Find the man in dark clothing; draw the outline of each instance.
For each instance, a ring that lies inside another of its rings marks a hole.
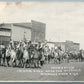
[[[2,57],[3,61],[2,66],[5,66],[5,61],[6,51],[6,47],[5,47],[3,48],[2,49]]]
[[[43,66],[44,62],[44,54],[43,56],[44,51],[43,46],[42,48],[41,43],[37,44],[40,46],[38,47],[39,55],[40,65]]]
[[[29,55],[29,67],[31,67],[32,61],[32,56],[31,55],[34,48],[32,43],[31,42],[30,40],[27,47],[27,48]]]

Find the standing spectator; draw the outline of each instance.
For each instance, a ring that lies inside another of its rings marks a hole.
[[[7,66],[9,66],[10,56],[11,56],[10,51],[11,51],[9,47],[7,47],[6,52],[6,58]]]
[[[5,66],[5,59],[6,51],[6,47],[4,45],[2,48],[2,66]]]

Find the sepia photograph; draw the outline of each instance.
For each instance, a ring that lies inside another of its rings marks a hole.
[[[15,1],[10,2],[3,1],[5,2],[0,1],[0,82],[84,82],[84,2],[78,2],[80,1],[75,2],[65,1]]]

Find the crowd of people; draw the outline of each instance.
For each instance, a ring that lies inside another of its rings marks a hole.
[[[73,59],[81,61],[83,59],[82,55],[82,51],[80,49],[80,51],[76,53],[66,52],[63,51],[60,46],[56,48],[55,47],[50,49],[48,45],[46,44],[48,43],[42,43],[40,42],[36,43],[32,43],[30,40],[29,42],[25,41],[13,42],[15,41],[10,41],[8,45],[8,46],[1,45],[0,48],[0,64],[1,66],[5,66],[10,67],[8,66],[15,67],[40,67],[47,63],[51,63],[53,61],[54,64],[59,64],[63,62],[64,62],[65,59],[68,64],[69,62],[70,61],[68,60]]]
[[[30,67],[34,65],[34,67],[39,67],[43,65],[44,63],[44,59],[45,61],[46,57],[44,57],[43,52],[44,54],[44,44],[43,46],[40,42],[36,43],[32,43],[31,41],[27,42],[21,41],[18,42],[10,41],[8,45],[9,46],[1,45],[0,48],[0,65],[3,66],[13,66],[26,67]],[[45,48],[46,50],[46,47]]]

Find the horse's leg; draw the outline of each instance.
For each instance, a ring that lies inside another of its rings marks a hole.
[[[56,58],[56,64],[58,64],[58,58]]]
[[[63,62],[62,55],[60,58],[60,63],[62,63]]]
[[[30,69],[30,59],[28,59],[28,66]]]
[[[79,63],[80,61],[80,55],[79,57]]]
[[[18,59],[18,63],[19,61],[18,65],[20,68],[20,59]]]
[[[48,63],[50,63],[50,54],[48,57]]]
[[[56,59],[54,57],[54,60],[56,60],[55,63],[57,64],[58,63],[57,59],[58,61],[57,57]]]
[[[12,67],[14,67],[14,62],[15,60],[16,59],[12,58]]]
[[[55,58],[55,64],[57,64],[57,60],[59,59]]]
[[[21,58],[19,58],[19,66],[21,69]]]
[[[21,69],[22,65],[22,60],[23,59],[19,58],[19,66]]]
[[[34,65],[34,68],[36,68],[35,59],[32,60],[32,61]]]
[[[56,62],[56,58],[54,56],[54,65]]]
[[[16,62],[16,58],[15,61],[15,68],[17,66]]]
[[[4,66],[4,54],[2,54],[2,66]]]
[[[48,62],[48,57],[46,55],[46,65]]]
[[[26,58],[25,64],[25,68],[27,68],[27,60]]]
[[[11,58],[11,67],[13,67],[13,58]]]
[[[23,61],[23,67],[26,68],[27,66],[27,60],[25,58]]]
[[[35,69],[36,67],[35,60],[34,58],[33,62]]]
[[[12,58],[10,56],[10,67],[12,67]]]
[[[26,66],[28,69],[28,58],[26,62]]]
[[[20,67],[22,67],[22,59],[20,59]]]
[[[23,66],[25,69],[25,59],[23,59]]]
[[[40,61],[41,60],[37,59],[37,67],[40,68]]]
[[[8,62],[8,66],[10,66],[10,61],[11,57],[9,56]]]
[[[67,56],[66,60],[67,58],[67,63],[69,63],[69,58]]]
[[[22,69],[24,66],[24,64],[23,57],[21,61]]]
[[[42,61],[38,61],[40,62],[39,65],[39,66],[43,66],[43,60],[40,60]]]
[[[59,57],[59,65],[61,60]]]
[[[35,62],[37,69],[39,67],[39,63],[37,57]]]
[[[9,60],[7,56],[6,58],[6,67],[10,66],[9,65]]]
[[[36,59],[35,63],[37,68],[39,67],[39,63],[37,59]]]

